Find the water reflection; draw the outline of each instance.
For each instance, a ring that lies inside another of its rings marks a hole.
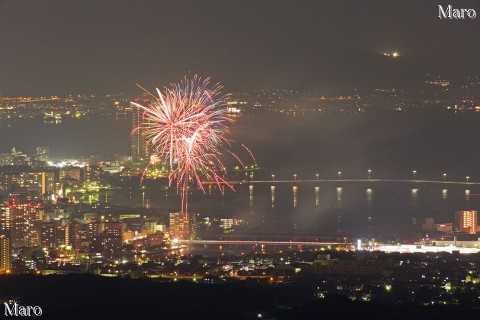
[[[253,190],[254,192],[254,187],[253,185],[249,185],[249,196],[250,204],[250,208],[252,208],[254,204],[254,195]]]
[[[372,204],[373,198],[373,190],[371,188],[367,188],[366,190],[367,204],[370,205]]]
[[[415,189],[411,189],[411,198],[414,203],[417,202],[418,197],[418,193],[419,189],[413,188]]]
[[[293,186],[292,188],[293,192],[293,207],[296,208],[297,208],[297,199],[298,201],[297,194],[298,188],[297,186]]]
[[[336,188],[337,200],[337,208],[339,208],[343,207],[343,202],[342,197],[343,191],[343,187],[338,187]]]
[[[205,196],[201,191],[193,190],[190,197],[190,209],[206,216],[231,217],[247,218],[252,225],[258,226],[260,233],[266,228],[271,232],[289,232],[294,229],[297,233],[308,232],[323,232],[340,231],[348,234],[352,229],[365,231],[371,230],[372,234],[380,230],[411,228],[419,229],[425,218],[432,217],[439,223],[448,223],[454,220],[453,212],[480,206],[480,192],[473,186],[466,188],[459,186],[449,186],[448,190],[441,186],[422,186],[422,190],[408,186],[398,185],[373,186],[369,185],[345,185],[341,186],[329,185],[284,185],[273,182],[266,184],[247,184],[236,186],[236,192],[225,188],[225,195],[221,197],[221,190],[212,186],[211,196]],[[102,202],[108,199],[114,205],[132,205],[159,209],[160,215],[180,209],[180,196],[173,189],[163,190],[120,190],[81,195],[82,202],[94,202],[97,198]],[[292,229],[295,224],[298,228]]]
[[[273,185],[270,187],[271,191],[271,205],[273,209],[275,206],[275,186]]]

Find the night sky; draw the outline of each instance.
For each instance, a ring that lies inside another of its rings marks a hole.
[[[191,72],[210,76],[226,85],[229,91],[258,88],[279,88],[320,89],[338,87],[365,87],[383,84],[414,86],[426,71],[454,78],[480,72],[480,43],[479,39],[480,19],[461,21],[439,21],[438,16],[438,5],[451,4],[458,8],[474,8],[480,16],[480,1],[470,0],[442,1],[420,0],[390,1],[381,0],[345,1],[278,1],[264,0],[224,1],[182,1],[54,0],[31,1],[15,0],[0,0],[0,92],[4,95],[32,95],[119,91],[136,92],[135,81],[150,87],[159,86],[178,79]],[[402,57],[396,62],[386,59],[381,53],[398,49]]]

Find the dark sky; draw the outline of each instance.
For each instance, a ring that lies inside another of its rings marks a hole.
[[[252,0],[233,1],[125,0],[43,0],[39,1],[0,0],[0,92],[6,95],[29,95],[74,93],[78,92],[135,91],[134,83],[139,82],[149,88],[177,80],[190,72],[208,75],[225,84],[229,90],[271,87],[286,87],[316,89],[339,86],[365,86],[383,84],[414,85],[426,71],[435,71],[442,75],[457,77],[480,72],[480,1],[476,0],[405,0],[401,1],[373,0],[292,1]],[[460,21],[439,21],[437,5],[449,3],[459,8],[475,8],[479,16],[476,20]],[[380,54],[389,50],[398,50],[402,56],[396,63]]]

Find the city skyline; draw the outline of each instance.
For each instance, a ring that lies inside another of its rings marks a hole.
[[[327,315],[340,319],[478,319],[480,307],[480,147],[480,73],[478,31],[480,4],[479,0],[393,1],[376,0],[228,1],[0,0],[0,261],[0,314],[78,319],[313,319]]]

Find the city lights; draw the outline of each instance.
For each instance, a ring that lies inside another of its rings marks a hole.
[[[0,1],[1,41],[0,114],[0,303],[6,316],[42,316],[46,319],[321,319],[325,317],[365,319],[477,319],[480,308],[480,180],[476,179],[479,155],[477,124],[480,120],[480,43],[474,36],[479,33],[473,1],[465,1],[462,6],[397,2],[392,6],[376,2],[354,1],[255,2],[227,1],[216,3],[187,0],[166,5],[161,1],[127,1],[114,6],[95,1]]]

